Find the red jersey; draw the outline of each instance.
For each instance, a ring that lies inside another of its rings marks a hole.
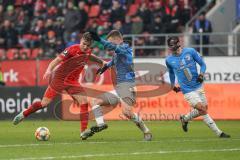
[[[91,54],[91,49],[88,50],[83,52],[82,50],[81,52],[80,45],[78,44],[74,45],[73,45],[65,49],[59,56],[63,61],[62,62],[57,68],[54,72],[52,77],[51,86],[56,86],[52,88],[58,89],[56,88],[62,88],[59,86],[64,85],[79,85],[79,82],[78,82],[80,74],[87,63]]]

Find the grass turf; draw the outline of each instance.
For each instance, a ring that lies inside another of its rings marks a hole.
[[[56,159],[85,159],[116,160],[120,159],[139,160],[193,160],[191,159],[198,160],[208,159],[215,160],[239,160],[240,154],[240,121],[218,121],[217,123],[219,127],[227,133],[231,134],[232,138],[230,139],[220,139],[213,134],[211,131],[203,122],[199,121],[190,122],[189,130],[190,129],[188,133],[184,133],[181,128],[180,123],[175,121],[162,121],[146,122],[153,134],[153,141],[144,143],[142,134],[132,122],[126,121],[114,121],[108,122],[109,128],[102,132],[97,134],[85,141],[81,141],[79,137],[79,122],[65,121],[25,121],[17,126],[13,126],[11,122],[7,121],[0,121],[0,159],[25,160]],[[46,142],[37,141],[34,136],[35,129],[40,126],[44,126],[48,127],[51,133],[51,139]]]

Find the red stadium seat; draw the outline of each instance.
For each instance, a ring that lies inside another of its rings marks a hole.
[[[140,5],[135,4],[131,4],[128,11],[127,15],[130,16],[132,16],[136,14],[138,9],[138,6]]]
[[[98,5],[94,5],[90,7],[90,11],[89,11],[88,15],[90,18],[97,17],[99,14],[100,10],[100,6]]]
[[[2,57],[3,57],[5,53],[5,49],[0,49],[0,60],[1,58]]]
[[[40,48],[36,48],[32,50],[32,53],[30,57],[32,59],[34,59],[38,57],[40,52],[42,52],[42,49]]]
[[[25,52],[26,53],[28,58],[30,58],[31,54],[31,50],[26,48],[22,48],[24,49],[20,49],[19,53],[20,55]]]
[[[7,59],[9,60],[13,60],[14,58],[14,53],[19,52],[19,50],[14,48],[10,48],[12,49],[8,49],[6,55]]]

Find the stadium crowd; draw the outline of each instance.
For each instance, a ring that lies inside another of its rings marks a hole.
[[[98,0],[42,0],[0,0],[0,60],[24,59],[47,58],[54,57],[57,53],[61,52],[64,48],[76,43],[79,43],[79,39],[84,31],[96,31],[101,37],[105,37],[108,32],[112,29],[118,29],[124,34],[141,34],[145,35],[163,33],[177,33],[182,32],[185,24],[191,17],[195,13],[203,6],[207,3],[207,0]],[[137,45],[152,44],[158,45],[164,43],[164,39],[137,39]],[[96,42],[93,46],[94,53],[107,58],[107,54],[103,54],[101,45]],[[143,54],[149,54],[147,52]]]

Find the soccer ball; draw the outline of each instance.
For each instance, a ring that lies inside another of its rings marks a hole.
[[[36,139],[40,141],[48,141],[50,137],[50,133],[48,128],[44,127],[40,127],[36,129],[35,134]]]

